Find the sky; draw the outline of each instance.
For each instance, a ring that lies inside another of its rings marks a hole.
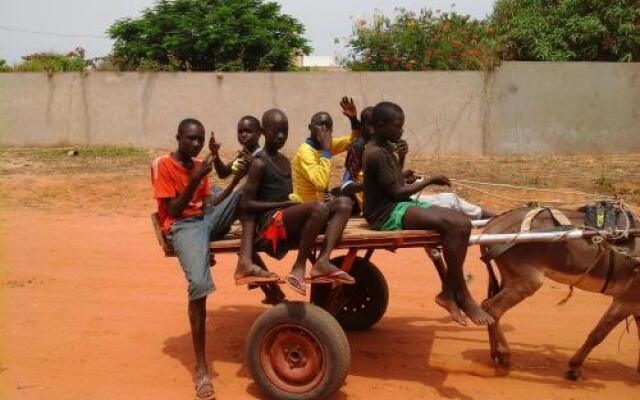
[[[20,61],[21,56],[42,51],[68,52],[79,46],[85,49],[88,57],[105,56],[111,51],[112,41],[106,37],[105,31],[116,19],[139,16],[142,10],[153,5],[153,0],[0,0],[0,58],[7,60],[11,64]],[[284,12],[294,16],[306,26],[306,35],[314,49],[313,55],[322,56],[345,55],[344,41],[335,44],[335,39],[344,39],[350,35],[353,19],[366,18],[371,16],[378,9],[388,15],[397,7],[417,10],[424,8],[446,11],[453,9],[462,14],[468,14],[476,18],[483,18],[491,12],[493,0],[427,0],[423,1],[407,0],[278,0]]]

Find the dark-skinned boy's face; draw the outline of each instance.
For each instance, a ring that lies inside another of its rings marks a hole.
[[[190,157],[195,157],[199,154],[203,147],[205,139],[204,129],[200,126],[195,124],[189,124],[183,128],[182,132],[177,135],[178,145],[178,151],[182,154],[186,155]]]
[[[285,119],[279,119],[272,121],[264,126],[265,146],[274,149],[280,150],[285,144],[287,140],[288,136],[288,121]]]
[[[330,115],[325,113],[317,115],[313,117],[309,125],[310,135],[313,139],[319,140],[319,133],[323,131],[327,131],[332,132],[333,130],[333,123],[332,119]]]
[[[389,142],[396,143],[402,138],[404,121],[405,121],[404,114],[397,114],[396,117],[378,126],[377,133]]]
[[[237,135],[238,141],[241,146],[251,148],[257,146],[261,133],[261,129],[259,125],[254,121],[245,119],[239,121],[237,128]]]

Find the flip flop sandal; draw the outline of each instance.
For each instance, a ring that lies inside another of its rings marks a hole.
[[[351,285],[356,283],[355,279],[345,271],[340,270],[329,273],[317,276],[311,276],[310,278],[306,278],[305,281],[312,283],[329,283],[333,284],[335,283]]]
[[[235,284],[239,286],[242,285],[257,285],[275,283],[281,283],[282,281],[280,277],[276,274],[272,272],[266,271],[258,267],[256,267],[249,271],[246,276],[235,279]]]
[[[207,375],[199,380],[195,386],[196,393],[195,400],[216,400],[216,397],[214,388],[210,378]]]
[[[290,274],[285,277],[285,281],[288,286],[295,291],[300,294],[304,296],[306,296],[306,286],[304,282],[304,281],[299,280],[296,276]]]

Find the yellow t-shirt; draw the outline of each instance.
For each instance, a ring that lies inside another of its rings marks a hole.
[[[312,201],[324,201],[325,194],[328,190],[331,170],[331,159],[328,154],[323,154],[323,151],[314,147],[311,140],[307,138],[307,141],[300,146],[292,161],[294,191],[292,200],[305,202]],[[359,131],[355,130],[350,135],[332,139],[331,148],[331,154],[332,156],[346,151],[351,142],[359,137]]]

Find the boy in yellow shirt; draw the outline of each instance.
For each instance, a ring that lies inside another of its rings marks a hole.
[[[328,191],[332,164],[331,160],[332,156],[346,151],[350,144],[360,136],[359,129],[359,122],[357,118],[357,110],[352,98],[343,97],[340,103],[344,115],[350,119],[352,130],[351,135],[336,138],[332,137],[333,121],[330,115],[326,112],[316,113],[311,119],[309,126],[310,136],[299,148],[292,161],[294,188],[293,200],[302,202],[315,201],[324,201]]]

